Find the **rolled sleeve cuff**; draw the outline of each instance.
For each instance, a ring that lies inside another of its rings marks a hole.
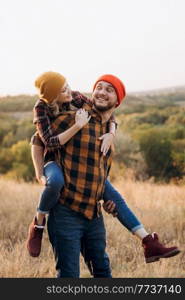
[[[61,147],[60,143],[59,138],[60,137],[56,136],[51,138],[50,139],[49,143],[46,144],[46,148],[50,149],[50,148],[54,149],[55,148],[60,148]]]
[[[44,148],[44,144],[43,143],[39,137],[38,135],[34,135],[31,137],[30,144],[30,145],[34,145],[39,146]]]

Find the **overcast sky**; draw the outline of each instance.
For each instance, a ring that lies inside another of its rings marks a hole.
[[[185,0],[180,0],[0,0],[0,95],[27,93],[32,94],[36,93],[33,82],[40,73],[50,70],[60,72],[67,77],[72,89],[83,91],[91,91],[92,86],[98,76],[107,73],[115,74],[122,79],[128,92],[148,90],[185,84]]]

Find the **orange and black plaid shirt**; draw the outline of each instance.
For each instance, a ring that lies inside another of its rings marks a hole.
[[[97,215],[98,207],[98,201],[102,199],[102,195],[104,190],[104,185],[110,169],[112,157],[112,151],[111,147],[105,157],[100,150],[101,150],[101,142],[98,138],[109,131],[110,121],[102,123],[101,118],[97,112],[88,104],[84,104],[83,108],[87,110],[91,116],[89,123],[84,126],[79,132],[64,145],[61,148],[60,163],[64,172],[65,184],[63,190],[61,191],[60,202],[73,210],[82,214],[89,219],[91,219]],[[72,126],[75,122],[75,111],[65,111],[62,115],[58,116],[52,124],[52,127],[56,135],[63,132]],[[39,145],[39,136],[38,136],[32,140],[32,143]]]

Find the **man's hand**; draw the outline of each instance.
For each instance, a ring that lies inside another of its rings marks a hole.
[[[45,186],[47,182],[47,180],[45,176],[44,175],[40,176],[39,175],[35,177],[37,178],[37,179],[40,184]]]
[[[100,137],[99,136],[99,140],[102,140],[101,149],[101,153],[102,151],[104,156],[106,155],[108,151],[111,146],[112,143],[114,139],[114,135],[111,133],[107,133],[105,134]]]
[[[113,215],[115,218],[117,215],[117,213],[115,209],[116,205],[115,204],[112,200],[109,200],[105,202],[104,201],[103,206],[104,210],[108,213]]]
[[[79,109],[76,113],[75,118],[75,122],[79,128],[81,128],[86,125],[89,121],[91,117],[85,109]]]

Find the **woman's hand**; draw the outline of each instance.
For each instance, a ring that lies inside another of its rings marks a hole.
[[[80,128],[84,127],[89,121],[91,117],[85,109],[79,109],[76,113],[75,117],[75,121],[76,125]]]
[[[102,151],[104,156],[105,156],[110,148],[112,143],[114,139],[114,135],[111,133],[107,133],[105,134],[100,137],[99,136],[99,140],[102,140],[101,149],[101,153]]]

